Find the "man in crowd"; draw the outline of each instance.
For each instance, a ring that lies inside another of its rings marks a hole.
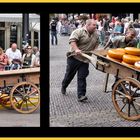
[[[114,48],[124,48],[128,46],[129,47],[136,47],[137,45],[137,41],[135,37],[136,37],[136,32],[134,28],[130,28],[130,30],[129,28],[126,34],[127,35],[119,36],[115,36],[114,38],[110,38],[110,39],[104,48],[105,50],[107,47],[111,47],[112,46]]]
[[[50,24],[51,38],[51,44],[54,45],[54,37],[55,39],[55,44],[57,45],[58,44],[57,33],[57,22],[54,20],[52,20]]]
[[[6,54],[8,57],[9,61],[10,69],[19,69],[21,66],[20,67],[22,55],[19,49],[17,49],[17,44],[16,43],[12,43],[11,47],[6,50]]]

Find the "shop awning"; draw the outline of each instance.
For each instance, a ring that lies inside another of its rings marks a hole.
[[[0,14],[0,22],[22,22],[22,14]],[[35,22],[37,23],[38,21],[40,24],[40,15],[34,14],[29,14],[29,21],[30,23]]]

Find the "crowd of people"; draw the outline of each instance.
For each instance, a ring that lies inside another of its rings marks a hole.
[[[11,48],[8,48],[4,53],[4,51],[1,46],[0,49],[0,71],[8,70],[12,70],[26,68],[40,67],[40,53],[39,48],[35,46],[35,47],[32,48],[31,46],[27,46],[23,51],[24,51],[23,53],[19,50],[16,43],[12,43],[10,47]]]
[[[108,35],[106,34],[110,33],[109,34],[112,39],[116,36],[123,36],[127,35],[127,34],[130,28],[131,29],[132,29],[136,31],[135,36],[137,38],[135,38],[138,42],[140,39],[140,21],[137,19],[133,22],[130,17],[123,18],[113,17],[109,20],[109,19],[105,17],[101,19],[98,19],[97,22],[99,34],[99,38],[102,45],[105,46],[107,42],[106,38]]]
[[[111,37],[122,35],[125,35],[127,32],[129,28],[134,28],[136,31],[136,36],[137,40],[140,40],[140,20],[136,19],[133,22],[132,19],[129,17],[122,18],[111,16],[113,17],[109,18],[105,15],[103,16],[95,16],[95,19],[93,20],[96,20],[97,29],[99,37],[100,44],[103,48],[105,46],[108,40],[109,35],[111,35]],[[57,34],[62,35],[71,35],[71,34],[74,30],[82,27],[85,26],[86,21],[88,18],[88,16],[86,20],[85,16],[83,20],[82,17],[80,19],[76,19],[70,20],[66,19],[62,20],[61,19],[57,21],[58,20],[53,19],[50,23],[51,39],[51,41],[52,45],[56,44],[57,46],[58,42]]]

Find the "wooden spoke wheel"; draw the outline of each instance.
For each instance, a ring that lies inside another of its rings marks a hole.
[[[21,82],[17,84],[12,88],[10,95],[10,101],[13,108],[17,111],[21,113],[31,113],[38,109],[38,108],[40,105],[40,91],[38,87],[32,83],[28,82]]]
[[[123,78],[125,79],[121,79],[117,81],[113,88],[112,94],[112,98],[114,106],[120,116],[128,120],[136,120],[140,119],[140,82],[135,79],[131,78]]]

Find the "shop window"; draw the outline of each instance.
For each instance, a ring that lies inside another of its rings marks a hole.
[[[17,26],[15,25],[11,25],[10,30],[10,43],[17,43]]]
[[[34,30],[34,46],[38,46],[38,32],[35,32]]]
[[[5,31],[4,30],[0,30],[0,47],[4,48],[2,49],[5,50]]]
[[[29,45],[33,44],[31,42],[33,41],[34,43],[33,42],[34,46],[38,46],[38,32],[35,32],[34,30],[34,34],[33,38],[34,40],[31,40],[31,32],[29,32],[29,40],[28,41]]]
[[[5,27],[5,22],[0,22],[0,27]]]

